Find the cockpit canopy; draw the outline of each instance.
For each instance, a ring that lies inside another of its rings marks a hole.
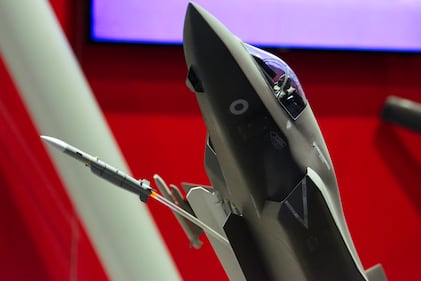
[[[281,59],[265,51],[247,44],[244,45],[248,51],[253,57],[261,68],[272,88],[273,93],[277,100],[293,119],[297,119],[307,104],[305,96],[297,77],[290,67]]]

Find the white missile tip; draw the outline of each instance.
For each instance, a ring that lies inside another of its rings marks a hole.
[[[53,137],[47,136],[41,136],[41,139],[46,143],[50,145],[63,152],[65,151],[68,145],[68,144],[63,141]]]

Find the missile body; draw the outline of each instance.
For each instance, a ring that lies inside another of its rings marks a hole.
[[[191,212],[160,195],[150,187],[150,182],[147,180],[137,180],[132,177],[100,160],[59,139],[47,136],[41,136],[43,141],[66,154],[90,167],[90,168],[93,173],[109,182],[135,194],[139,197],[142,202],[146,203],[149,198],[151,198],[157,201],[161,204],[169,208],[178,215],[182,217],[204,230],[210,235],[227,247],[229,247],[229,243],[225,237],[195,217]]]
[[[92,172],[102,178],[118,186],[139,196],[142,202],[146,202],[152,191],[152,190],[149,186],[149,182],[144,180],[139,181],[115,168],[100,160],[96,157],[84,152],[73,146],[59,139],[47,136],[40,136],[44,141],[66,154],[90,167]]]

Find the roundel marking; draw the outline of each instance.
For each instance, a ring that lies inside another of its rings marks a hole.
[[[238,99],[234,101],[233,101],[230,106],[229,108],[231,113],[235,115],[241,115],[245,113],[248,109],[249,105],[247,101],[243,99]]]

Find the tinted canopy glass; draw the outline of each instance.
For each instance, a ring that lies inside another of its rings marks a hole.
[[[307,103],[302,89],[297,77],[290,67],[281,59],[270,53],[247,44],[244,44],[246,48],[256,61],[261,68],[272,88],[273,93],[277,100],[293,119],[297,119],[300,114],[304,109]]]

